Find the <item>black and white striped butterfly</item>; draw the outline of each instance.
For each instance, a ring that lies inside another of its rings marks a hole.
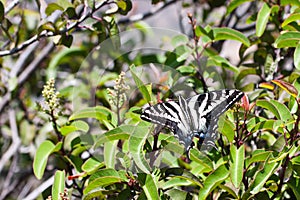
[[[184,145],[188,155],[190,150],[193,146],[193,138],[198,136],[199,140],[198,144],[202,146],[202,142],[206,146],[215,146],[214,141],[217,137],[216,130],[219,116],[231,107],[239,100],[243,97],[244,93],[240,91],[224,89],[225,90],[214,91],[193,96],[187,99],[183,99],[180,95],[178,101],[173,101],[161,103],[149,107],[144,110],[141,115],[141,119],[169,128],[178,138],[180,143]]]

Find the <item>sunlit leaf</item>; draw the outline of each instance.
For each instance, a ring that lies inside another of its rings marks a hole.
[[[230,174],[231,180],[233,184],[236,188],[239,188],[240,185],[243,177],[244,175],[243,171],[244,167],[245,152],[245,148],[243,144],[238,150],[234,145],[231,145],[230,149],[230,153],[232,161],[230,166]]]
[[[280,35],[276,40],[274,43],[275,48],[293,47],[297,47],[299,43],[300,39],[300,32],[292,31],[288,32],[285,32]]]
[[[60,130],[62,134],[62,135],[66,136],[66,135],[75,131],[80,131],[87,132],[89,129],[89,125],[85,122],[81,120],[78,120],[73,122],[70,125],[64,126],[60,128]]]
[[[260,86],[258,87],[263,88],[271,90],[275,90],[273,89],[275,88],[273,84],[267,82],[263,82],[258,85]]]
[[[262,7],[258,13],[256,24],[256,34],[258,37],[262,36],[264,32],[270,15],[271,11],[270,7],[266,4],[268,3],[264,3]]]
[[[294,64],[297,69],[300,70],[300,44],[298,44],[295,49],[294,54]]]
[[[62,11],[65,9],[56,3],[51,3],[49,4],[48,5],[45,11],[45,13],[48,15],[46,16],[50,16],[53,12],[58,11]]]
[[[137,74],[136,69],[137,68],[133,65],[131,65],[130,68],[131,73],[136,84],[136,85],[142,94],[145,99],[146,99],[148,103],[149,102],[151,101],[151,96],[147,88],[143,82],[142,81]]]
[[[221,183],[229,176],[229,172],[226,168],[225,165],[221,165],[205,179],[203,184],[203,188],[200,188],[199,192],[198,197],[199,200],[205,200],[213,190],[215,188]]]
[[[99,162],[101,161],[94,157],[92,157],[90,158],[84,162],[84,163],[81,168],[83,168],[81,169],[87,173],[87,174],[91,174],[93,173],[100,168],[105,166],[103,162]]]
[[[100,146],[102,144],[109,141],[118,140],[124,140],[128,139],[133,131],[134,131],[135,127],[134,125],[122,125],[120,126],[115,128],[99,136],[99,137],[96,142],[94,146],[96,148]]]
[[[286,18],[282,24],[282,28],[283,27],[290,23],[295,21],[299,21],[300,19],[300,13],[295,13],[291,14],[288,18]]]
[[[272,112],[276,117],[276,118],[281,120],[285,122],[289,121],[292,117],[291,113],[290,112],[286,106],[277,101],[273,100],[268,100],[270,101],[264,100],[260,100],[258,101],[257,101],[256,105],[264,108]]]
[[[214,28],[213,31],[214,35],[214,39],[215,41],[222,40],[233,40],[238,41],[242,43],[246,46],[248,47],[250,46],[250,42],[248,38],[243,34],[240,32],[233,29],[227,28]]]
[[[154,179],[151,174],[140,173],[139,175],[138,173],[138,178],[139,182],[141,185],[144,191],[147,198],[148,199],[160,199],[158,193],[158,187],[155,182]]]
[[[106,167],[109,168],[114,168],[115,166],[116,159],[114,158],[116,158],[116,154],[118,141],[114,140],[116,141],[109,141],[104,144],[104,162]]]
[[[252,185],[251,183],[250,189],[250,193],[253,194],[257,194],[262,189],[264,185],[271,175],[273,175],[275,170],[279,167],[279,163],[270,163],[265,165],[264,164],[264,168],[258,172],[254,178],[254,181]]]
[[[245,167],[248,168],[251,164],[259,162],[265,162],[268,158],[272,152],[270,151],[264,151],[256,150],[258,151],[254,151],[252,155],[248,158],[246,159],[245,163]]]
[[[89,183],[85,189],[84,190],[84,194],[86,194],[95,189],[100,187],[104,187],[115,183],[119,183],[125,180],[121,177],[120,177],[117,171],[113,169],[102,169],[94,173],[90,178]]]
[[[52,199],[55,200],[60,200],[61,198],[61,194],[65,193],[64,192],[65,186],[65,171],[61,171],[57,170],[55,173],[54,179],[54,183],[52,187]]]
[[[51,141],[47,140],[43,142],[38,148],[35,155],[33,165],[33,169],[34,173],[37,178],[37,179],[41,179],[44,173],[49,155],[50,155],[55,148],[55,146]]]
[[[148,131],[148,126],[144,126],[143,123],[140,123],[135,129],[132,135],[130,136],[129,141],[129,150],[132,156],[135,163],[139,168],[141,170],[146,173],[148,173],[151,171],[150,168],[149,164],[146,160],[145,158],[145,154],[143,150],[144,145],[146,140],[147,139],[149,130]]]
[[[254,0],[234,0],[230,1],[230,2],[228,6],[226,6],[227,10],[226,13],[227,15],[231,13],[232,13],[232,11],[242,4],[253,1]]]

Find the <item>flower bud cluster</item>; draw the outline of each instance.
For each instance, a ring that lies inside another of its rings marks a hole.
[[[59,108],[59,92],[56,92],[55,89],[55,81],[54,79],[50,79],[44,86],[42,93],[43,98],[44,96],[46,106],[49,107],[46,109],[45,107],[44,110],[46,110],[53,111],[58,108]]]
[[[130,89],[130,88],[125,82],[125,72],[122,71],[119,76],[115,81],[115,87],[114,85],[113,89],[107,89],[109,96],[109,102],[112,103],[110,104],[119,108],[123,105],[126,100],[126,91]]]

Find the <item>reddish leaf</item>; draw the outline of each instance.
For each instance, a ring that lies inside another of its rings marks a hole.
[[[277,85],[283,89],[291,95],[295,97],[295,99],[298,95],[298,92],[296,88],[291,84],[287,82],[280,80],[272,80],[273,83]]]

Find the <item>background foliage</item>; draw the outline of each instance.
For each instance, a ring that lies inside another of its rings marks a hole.
[[[165,1],[153,0],[151,6],[138,10],[144,1],[116,0],[84,1],[14,1],[0,2],[1,38],[0,131],[0,184],[0,199],[61,199],[131,199],[251,199],[300,199],[299,116],[300,112],[298,92],[300,88],[300,4],[298,0],[267,1],[235,0],[231,1]],[[241,102],[222,116],[219,122],[220,137],[216,143],[218,147],[207,152],[194,148],[191,152],[189,163],[183,152],[183,148],[170,132],[143,121],[138,116],[143,105],[175,98],[180,94],[186,97],[194,94],[222,88],[236,88],[246,93]],[[177,26],[178,30],[151,27],[151,17],[160,21]],[[177,18],[170,18],[174,13],[178,13]]]

